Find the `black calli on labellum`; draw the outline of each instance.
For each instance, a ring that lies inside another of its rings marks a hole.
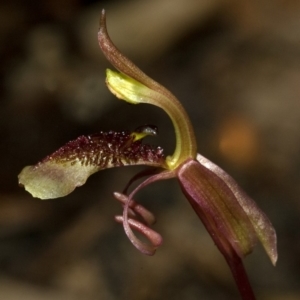
[[[197,153],[197,147],[193,128],[186,112],[176,97],[168,90],[145,74],[116,48],[107,33],[105,11],[103,10],[101,16],[98,38],[100,48],[108,60],[119,72],[107,70],[106,83],[109,89],[115,96],[132,104],[138,104],[143,103],[157,106],[164,110],[173,122],[176,139],[176,146],[173,154],[165,157],[162,148],[148,145],[143,143],[144,137],[157,135],[157,128],[152,125],[142,125],[132,132],[128,131],[117,132],[111,131],[80,137],[70,142],[34,166],[26,166],[19,175],[19,182],[32,196],[42,199],[51,199],[65,196],[72,192],[75,188],[84,184],[90,175],[106,168],[137,165],[145,165],[152,168],[138,174],[130,180],[128,185],[122,193],[115,192],[114,197],[123,205],[123,214],[115,217],[116,222],[122,223],[126,234],[134,246],[144,254],[153,255],[162,242],[162,236],[149,227],[156,221],[154,215],[141,205],[134,201],[135,194],[143,188],[156,181],[173,178],[177,179],[184,194],[194,210],[199,217],[227,262],[232,272],[241,296],[245,300],[251,300],[255,298],[241,259],[251,252],[259,239],[272,263],[276,265],[277,257],[276,233],[270,221],[251,198],[241,189],[234,179],[223,170],[208,159]],[[144,176],[149,176],[129,194],[128,189],[134,181]],[[148,239],[150,243],[143,242],[134,234],[133,230],[140,232]]]

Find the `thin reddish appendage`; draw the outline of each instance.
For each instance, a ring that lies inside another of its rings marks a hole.
[[[122,193],[126,195],[129,188],[134,182],[143,177],[152,175],[157,174],[162,170],[158,168],[156,169],[150,168],[141,171],[132,177],[127,184],[124,189]]]
[[[133,218],[137,218],[139,216],[149,225],[153,225],[156,221],[155,216],[143,206],[137,203],[133,200],[131,200],[129,205],[128,214],[129,216]],[[126,195],[128,190],[133,183],[143,177],[158,174],[162,170],[157,168],[156,169],[150,168],[152,169],[147,169],[143,170],[132,177],[127,184],[124,189],[122,193],[122,194]],[[124,197],[119,197],[115,196],[115,198],[121,202],[124,205],[126,201],[124,201]]]
[[[131,199],[128,204],[128,216],[134,218],[138,218],[138,215],[144,223],[144,220],[147,225],[151,225],[155,223],[155,216],[148,210],[144,207],[133,200]],[[123,204],[123,209],[124,207],[128,201],[128,196],[125,196],[127,195],[116,192],[114,192],[114,196],[117,200]]]
[[[161,245],[162,241],[162,237],[158,233],[151,229],[145,224],[137,220],[133,218],[128,218],[129,215],[133,216],[130,212],[130,207],[134,201],[127,196],[123,194],[118,193],[114,193],[114,197],[120,202],[124,203],[123,208],[123,216],[116,216],[115,219],[118,223],[122,223],[126,234],[133,245],[140,251],[144,254],[149,255],[153,255],[157,247]],[[150,242],[152,244],[147,244],[143,242],[138,238],[136,236],[131,229],[131,228],[136,230],[146,237]],[[142,219],[148,222],[142,215]],[[132,209],[134,214],[136,212]],[[147,211],[144,207],[143,210]]]
[[[149,255],[154,255],[157,248],[161,245],[162,241],[162,237],[158,233],[151,229],[146,225],[141,222],[131,218],[128,218],[129,214],[132,212],[139,215],[148,225],[152,224],[154,220],[154,216],[146,209],[142,206],[138,204],[133,200],[133,196],[141,189],[146,186],[156,181],[161,180],[169,179],[175,177],[175,171],[164,171],[160,173],[152,176],[148,178],[134,189],[129,196],[119,193],[114,193],[114,197],[123,204],[123,216],[116,216],[115,220],[120,223],[123,223],[124,230],[127,236],[131,242],[138,250],[144,254]],[[136,230],[142,234],[149,240],[151,244],[147,244],[143,242],[133,233],[132,229]]]

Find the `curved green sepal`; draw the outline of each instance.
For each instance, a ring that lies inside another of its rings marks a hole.
[[[99,45],[103,53],[112,65],[121,72],[121,74],[108,70],[107,73],[107,84],[112,93],[121,99],[133,104],[146,103],[157,106],[164,110],[169,116],[174,126],[176,138],[176,147],[174,153],[166,159],[166,163],[169,169],[173,170],[188,158],[195,159],[197,154],[195,137],[192,125],[186,112],[181,104],[175,96],[167,89],[141,71],[134,63],[118,50],[110,38],[107,31],[106,24],[106,17],[104,9],[101,14],[100,27],[98,34],[98,39]]]

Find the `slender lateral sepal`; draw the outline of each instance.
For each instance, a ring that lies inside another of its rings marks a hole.
[[[118,216],[116,218],[117,221],[121,223],[121,219],[123,224],[124,230],[127,236],[131,242],[138,250],[144,254],[149,255],[154,255],[157,248],[162,243],[162,239],[159,234],[148,227],[147,225],[150,225],[154,223],[154,219],[145,208],[137,205],[133,199],[134,195],[140,190],[150,184],[157,181],[169,179],[175,177],[176,173],[173,171],[163,171],[163,172],[153,175],[148,178],[139,185],[131,192],[129,196],[119,193],[114,193],[114,196],[116,199],[124,204],[122,217]],[[137,230],[150,240],[151,245],[143,242],[136,237],[131,228]],[[131,210],[141,216],[144,224],[134,219],[128,218],[129,215],[132,214]]]
[[[154,215],[144,207],[133,200],[131,199],[128,204],[128,213],[129,217],[136,218],[140,216],[142,220],[146,222],[147,225],[152,225],[154,224],[156,220]],[[117,193],[119,192],[114,192],[114,196],[117,200],[123,204],[123,206],[127,204],[128,198],[125,194]]]
[[[161,235],[142,223],[134,219],[129,219],[125,220],[123,216],[116,216],[115,219],[117,222],[123,224],[126,233],[132,244],[143,254],[151,256],[155,254],[157,248],[161,245],[163,240],[162,239]],[[144,235],[151,243],[151,245],[142,242],[133,234],[132,229],[134,229]]]

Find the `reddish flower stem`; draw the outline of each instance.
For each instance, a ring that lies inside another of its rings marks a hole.
[[[211,218],[201,209],[184,189],[182,189],[183,193],[185,194],[187,198],[209,233],[219,250],[223,255],[229,266],[240,293],[243,300],[256,300],[255,296],[249,281],[241,259],[225,237],[222,237],[213,219]]]
[[[231,254],[232,254],[230,258],[227,254],[228,253],[225,254],[221,251],[225,258],[231,270],[233,276],[235,280],[241,296],[243,300],[254,300],[256,299],[253,291],[249,281],[244,267],[241,258],[237,255],[235,251],[233,250]]]
[[[219,237],[218,233],[216,233],[216,229],[210,222],[203,214],[199,213],[199,210],[196,210],[196,212],[201,219],[207,230],[210,234],[216,245],[221,253],[222,253],[230,268],[233,276],[236,283],[241,296],[243,300],[256,300],[255,296],[251,286],[246,272],[241,259],[236,252],[228,242],[228,241]]]

